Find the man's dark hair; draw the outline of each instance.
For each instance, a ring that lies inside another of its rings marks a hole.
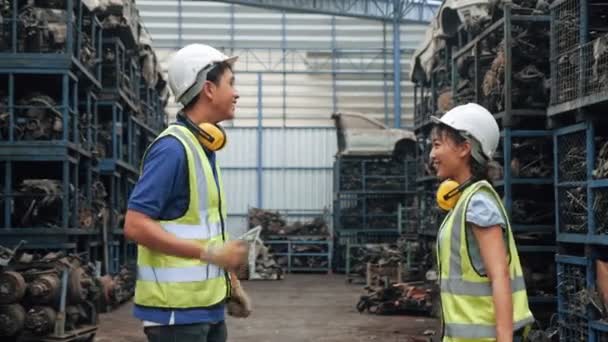
[[[226,62],[221,63],[216,63],[214,67],[208,72],[206,80],[211,82],[219,86],[221,79],[227,69],[232,71],[232,66]],[[184,106],[184,111],[191,109],[198,100],[200,95],[201,94],[197,94],[189,103]]]

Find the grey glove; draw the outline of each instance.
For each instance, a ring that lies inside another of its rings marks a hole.
[[[231,316],[239,318],[246,318],[250,315],[252,311],[252,307],[251,300],[244,290],[241,286],[239,280],[235,278],[231,279],[232,288],[231,293],[231,297],[227,305],[228,313]]]

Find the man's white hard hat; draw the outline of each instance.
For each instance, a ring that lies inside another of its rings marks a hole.
[[[168,68],[168,73],[169,85],[175,97],[176,101],[186,105],[199,94],[206,80],[207,74],[215,64],[225,62],[232,66],[238,58],[238,56],[227,56],[218,50],[210,46],[203,44],[190,44],[177,51],[170,61]]]

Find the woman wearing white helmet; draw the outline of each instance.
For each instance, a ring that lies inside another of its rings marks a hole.
[[[492,114],[479,105],[471,103],[456,107],[445,114],[441,119],[433,117],[431,161],[439,179],[443,181],[437,192],[437,201],[442,208],[449,211],[439,231],[437,241],[437,254],[440,280],[443,332],[443,341],[511,341],[523,338],[534,319],[529,309],[523,273],[508,217],[499,196],[490,184],[488,175],[493,155],[499,142],[499,128]]]

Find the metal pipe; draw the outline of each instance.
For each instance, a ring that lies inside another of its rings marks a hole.
[[[394,128],[400,128],[401,124],[401,71],[400,62],[401,58],[400,43],[400,26],[401,0],[393,0],[393,62],[394,76],[393,81],[394,91],[393,95],[394,105],[393,112],[394,110]]]
[[[256,171],[257,179],[257,204],[259,208],[263,207],[263,142],[263,132],[262,93],[262,74],[258,73],[257,81],[258,81],[257,119],[258,120],[257,125],[257,173]]]
[[[336,57],[337,59],[336,52],[337,47],[336,44],[336,20],[335,16],[332,16],[331,21],[331,41],[332,75],[332,108],[334,113],[336,112],[338,107],[337,103],[336,80],[337,62]]]
[[[504,31],[505,47],[504,45],[505,53],[504,86],[504,91],[505,113],[503,119],[503,127],[510,127],[512,123],[512,77],[513,79],[512,70],[512,33],[511,6],[508,4],[504,4]],[[505,159],[505,164],[508,162]]]

